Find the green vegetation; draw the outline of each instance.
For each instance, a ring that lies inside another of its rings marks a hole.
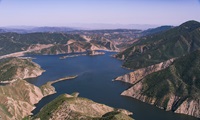
[[[173,28],[173,26],[162,26],[160,27],[159,27],[151,29],[146,30],[141,33],[145,36],[159,33],[169,30]]]
[[[156,104],[165,108],[166,108],[169,99],[168,97],[173,94],[173,95],[181,97],[180,98],[180,102],[185,100],[187,98],[196,99],[200,99],[200,50],[198,50],[192,53],[184,56],[174,61],[174,63],[167,68],[163,70],[149,75],[142,80],[143,86],[142,94],[152,98],[157,98],[158,100]]]
[[[56,93],[55,89],[52,85],[52,84],[62,81],[67,80],[74,79],[78,77],[78,75],[74,75],[76,76],[70,76],[64,77],[54,81],[50,81],[45,84],[41,86],[40,87],[41,90],[44,96],[46,96],[50,94],[51,92],[51,94]],[[77,94],[78,93],[73,93],[72,97],[73,96]]]
[[[101,48],[106,48],[109,50],[116,50],[115,45],[116,45],[121,48],[124,48],[124,46],[116,44],[113,42],[118,42],[127,46],[131,43],[128,42],[133,40],[140,36],[141,32],[140,30],[124,30],[120,29],[122,30],[113,30],[81,31],[77,31],[65,33],[59,32],[46,32],[28,33],[24,34],[12,33],[0,33],[0,56],[12,53],[27,50],[28,48],[32,48],[35,45],[41,44],[45,44],[45,45],[49,44],[53,45],[53,46],[49,48],[45,48],[41,50],[36,51],[32,51],[28,54],[59,54],[71,52],[79,52],[80,48],[85,50],[85,51],[89,49],[89,51],[92,45],[93,45],[97,46]],[[70,39],[76,41],[70,45],[66,45]],[[92,41],[88,41],[81,36],[87,36],[85,37]],[[128,43],[126,44],[127,41]]]
[[[0,33],[0,46],[1,50],[0,51],[0,55],[10,54],[11,53],[21,51],[27,49],[30,45],[39,44],[66,44],[68,40],[73,39],[79,41],[86,41],[79,35],[75,34],[71,34],[55,33],[30,33],[26,34],[8,33]]]
[[[0,104],[0,108],[7,116],[11,117],[13,116],[9,113],[11,112],[8,112],[8,108],[7,108],[2,104]]]
[[[73,96],[65,94],[61,95],[43,107],[40,112],[31,118],[31,119],[35,119],[39,118],[42,120],[56,119],[63,118],[61,119],[78,120],[133,120],[133,119],[121,112],[116,112],[118,111],[114,109],[104,105],[96,103],[90,100],[85,98],[77,97],[78,92],[73,94],[77,94],[74,96]],[[111,111],[113,112],[108,112]],[[105,115],[103,114],[106,113]]]
[[[32,70],[41,70],[41,69],[38,65],[34,63],[29,59],[13,58],[6,58],[8,59],[4,59],[0,61],[0,81],[8,81],[16,79],[24,79],[21,77],[25,76],[21,73],[23,73],[25,69]]]
[[[48,120],[51,116],[54,111],[58,109],[60,105],[63,105],[61,104],[67,100],[72,99],[74,98],[68,98],[63,95],[61,95],[55,99],[43,107],[41,111],[36,115],[32,118],[34,119],[36,118],[40,118],[42,120]]]
[[[115,56],[119,58],[125,57],[125,61],[123,65],[123,66],[134,69],[137,69],[145,67],[159,63],[168,60],[172,58],[179,57],[186,54],[190,53],[200,48],[200,23],[199,23],[195,21],[189,21],[179,26],[161,33],[153,35],[150,35],[146,37],[141,38],[138,42],[134,43],[133,46]]]

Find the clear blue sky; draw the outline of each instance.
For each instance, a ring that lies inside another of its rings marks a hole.
[[[21,25],[36,26],[66,26],[72,23],[97,23],[120,24],[151,24],[162,25],[166,24],[171,25],[177,25],[188,20],[195,20],[200,21],[200,0],[0,0],[0,26],[17,26]]]

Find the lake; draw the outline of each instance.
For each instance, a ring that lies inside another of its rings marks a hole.
[[[30,57],[37,58],[32,60],[39,64],[45,71],[41,76],[37,78],[29,79],[27,81],[37,86],[40,86],[46,83],[46,82],[55,80],[64,77],[74,75],[79,75],[76,79],[64,81],[53,84],[56,89],[57,93],[53,95],[48,96],[44,98],[36,105],[36,109],[32,112],[35,114],[46,104],[54,99],[61,94],[66,93],[70,94],[74,92],[78,92],[81,94],[78,96],[88,98],[96,102],[102,103],[112,107],[126,109],[133,112],[133,118],[137,120],[199,120],[196,118],[184,115],[176,114],[172,112],[167,112],[154,106],[147,104],[132,98],[121,96],[119,95],[125,90],[127,89],[132,85],[118,81],[111,81],[115,78],[130,72],[130,71],[121,67],[122,63],[123,62],[111,57],[111,55],[116,54],[113,52],[106,52],[106,55],[94,56],[81,56],[63,59],[58,58],[65,55],[40,55],[28,56]]]

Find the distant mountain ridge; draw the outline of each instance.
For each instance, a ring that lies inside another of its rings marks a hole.
[[[65,33],[71,31],[77,30],[78,29],[67,27],[0,27],[0,33],[12,32],[19,33],[24,33],[22,34],[27,33],[43,32],[63,32]]]

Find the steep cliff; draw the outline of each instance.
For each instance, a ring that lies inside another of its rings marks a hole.
[[[33,63],[30,59],[14,58],[9,58],[7,59],[2,59],[0,65],[0,78],[1,82],[0,87],[0,99],[1,97],[0,104],[0,115],[1,119],[6,120],[20,120],[26,116],[31,114],[31,111],[35,108],[34,104],[38,103],[43,97],[54,93],[52,89],[55,89],[53,88],[45,87],[41,88],[41,89],[21,79],[36,77],[40,75],[45,71],[43,70],[42,70],[40,66],[35,63]],[[43,94],[43,92],[45,88],[45,92]]]
[[[174,60],[174,58],[169,60],[168,60],[164,62],[162,62],[158,64],[152,65],[146,68],[142,68],[134,71],[135,72],[131,72],[122,76],[117,77],[115,80],[123,81],[129,83],[133,84],[137,83],[137,82],[145,77],[150,74],[161,70],[166,68],[170,65],[171,65]]]
[[[23,80],[18,80],[14,82],[3,86],[0,86],[0,99],[1,97],[0,104],[0,115],[3,120],[20,120],[24,117],[31,114],[31,111],[35,108],[34,105],[35,104],[39,102],[43,97],[42,91],[37,87]]]
[[[40,66],[35,63],[33,63],[30,59],[14,58],[8,58],[10,59],[5,59],[1,60],[2,62],[0,64],[0,82],[8,82],[13,80],[22,79],[37,77],[41,75],[44,71],[45,70],[42,70]]]
[[[110,118],[114,117],[119,118],[123,118],[121,117],[127,118],[129,118],[125,120],[133,120],[127,115],[133,114],[125,110],[119,109],[115,109],[113,108],[102,104],[96,103],[88,99],[79,97],[78,98],[76,94],[73,95],[63,94],[51,102],[46,105],[39,113],[32,118],[33,119],[35,119],[40,118],[41,120],[45,119],[46,120],[57,120],[55,119],[63,120],[67,120],[65,119],[71,120],[75,120],[73,119],[80,120],[111,120],[107,118]],[[122,119],[114,119],[117,120],[124,120]]]
[[[123,92],[121,95],[129,96],[140,100],[156,106],[163,109],[172,111],[193,116],[200,118],[200,84],[200,50],[198,50],[188,55],[186,55],[177,59],[168,67],[160,71],[152,73],[143,78],[137,82],[134,82],[135,79],[127,82],[133,83],[133,86],[129,89]]]
[[[40,87],[40,88],[29,83],[24,80],[21,80],[19,79],[8,84],[0,85],[0,99],[1,97],[0,104],[0,115],[3,120],[20,120],[25,117],[29,115],[31,115],[31,111],[36,108],[34,104],[38,103],[43,97],[56,93],[55,89],[51,84],[65,79],[63,78],[60,79],[52,82],[49,82]],[[64,78],[66,79],[72,79],[75,77],[70,77],[68,78]]]
[[[25,53],[28,54],[43,54],[47,55],[48,54],[61,54],[72,53],[85,52],[89,50],[93,51],[98,50],[116,51],[118,50],[112,42],[108,41],[102,41],[104,42],[100,41],[96,42],[97,41],[80,41],[74,40],[70,40],[66,43],[68,44],[55,44],[50,47],[42,49],[29,52]]]

